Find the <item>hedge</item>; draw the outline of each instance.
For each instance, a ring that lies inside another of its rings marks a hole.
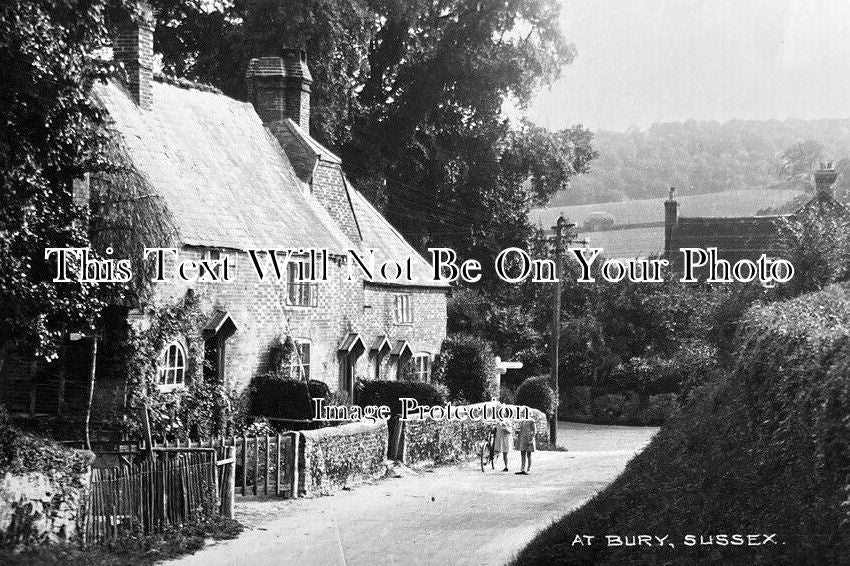
[[[395,415],[401,413],[401,404],[399,399],[403,397],[414,398],[421,405],[439,405],[445,402],[443,393],[436,387],[430,383],[401,381],[379,380],[367,380],[358,382],[356,404],[360,406],[377,405],[385,405],[390,407],[391,413]]]
[[[850,298],[838,286],[788,301],[751,307],[737,327],[729,368],[711,374],[711,381],[696,386],[677,417],[670,421],[618,479],[587,504],[543,530],[514,560],[516,565],[631,564],[846,564],[850,551],[850,420]],[[732,546],[704,546],[646,549],[637,555],[634,548],[599,545],[574,546],[575,533],[638,533],[668,533],[679,543],[685,533],[776,533],[777,544],[746,549]]]
[[[283,379],[268,374],[255,378],[251,390],[251,409],[252,415],[284,419],[311,419],[313,412],[310,391],[308,384],[301,380],[289,379]]]

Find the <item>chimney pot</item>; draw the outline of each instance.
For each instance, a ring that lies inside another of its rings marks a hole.
[[[817,198],[835,198],[835,191],[834,184],[837,179],[838,174],[834,169],[831,162],[826,164],[821,163],[821,168],[815,171],[813,175],[816,194]]]
[[[282,57],[263,57],[251,59],[246,74],[248,97],[263,122],[267,124],[287,119],[291,119],[309,134],[310,95],[313,80],[307,64],[306,51],[299,49],[285,49]]]
[[[672,239],[674,230],[677,228],[679,219],[678,214],[678,202],[674,199],[675,187],[669,188],[669,198],[664,202],[665,220],[665,241],[664,246],[665,252],[665,256],[669,259],[672,253]]]

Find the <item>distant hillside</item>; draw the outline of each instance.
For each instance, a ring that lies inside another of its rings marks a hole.
[[[686,194],[714,193],[740,189],[788,188],[787,180],[780,172],[782,164],[780,154],[795,142],[814,139],[824,145],[825,156],[835,161],[850,157],[850,119],[790,120],[783,121],[734,120],[724,123],[694,121],[657,124],[645,131],[632,130],[625,132],[598,131],[594,135],[594,146],[599,152],[599,158],[591,163],[591,173],[577,177],[569,190],[558,194],[550,201],[549,206],[557,206],[660,197],[670,185],[679,188]]]
[[[552,227],[560,214],[577,225],[580,232],[587,217],[591,214],[601,212],[610,214],[614,220],[613,230],[618,230],[624,225],[655,223],[663,224],[664,218],[663,203],[666,199],[666,191],[661,191],[665,196],[660,198],[566,206],[552,206],[532,209],[529,214],[532,225],[547,229]],[[764,209],[778,207],[805,193],[798,190],[778,189],[750,190],[732,191],[721,194],[690,194],[680,190],[676,195],[681,216],[751,216]]]

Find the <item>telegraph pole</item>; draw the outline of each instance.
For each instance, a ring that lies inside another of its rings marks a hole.
[[[567,222],[562,213],[553,228],[555,232],[554,253],[556,284],[552,315],[550,378],[555,397],[555,405],[554,414],[550,423],[550,440],[553,446],[557,446],[557,428],[558,410],[560,402],[559,393],[559,352],[560,330],[560,319],[562,284],[561,282],[562,274],[563,234]]]
[[[557,425],[558,411],[560,404],[559,379],[559,355],[561,300],[562,288],[564,243],[570,244],[575,242],[578,235],[573,229],[576,225],[568,222],[561,213],[553,229],[555,233],[554,252],[556,283],[555,295],[552,302],[553,306],[551,326],[551,348],[550,379],[556,402],[554,415],[550,423],[550,437],[552,444],[556,447],[557,437]],[[582,243],[587,244],[586,240]]]

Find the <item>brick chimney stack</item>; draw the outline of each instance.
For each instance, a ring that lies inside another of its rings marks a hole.
[[[824,199],[828,198],[835,199],[835,191],[834,184],[838,176],[831,162],[820,163],[820,168],[813,173],[815,187],[816,197],[820,199]]]
[[[284,120],[289,117],[309,135],[310,105],[310,98],[312,79],[307,63],[306,51],[299,49],[285,49],[282,57],[264,57],[251,59],[246,74],[248,99],[254,106],[257,113],[265,124]]]
[[[147,110],[151,109],[153,101],[153,41],[154,21],[153,12],[148,2],[139,2],[139,13],[134,20],[128,21],[119,26],[118,35],[114,43],[114,59],[116,63],[122,63],[127,74],[127,81],[126,85],[135,103],[141,108]]]

